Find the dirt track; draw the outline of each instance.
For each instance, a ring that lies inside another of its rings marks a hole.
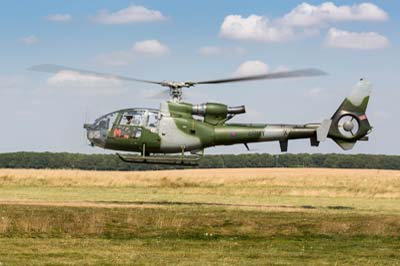
[[[303,210],[307,210],[316,209],[315,207],[309,206],[301,206],[279,205],[251,204],[231,204],[223,203],[201,202],[150,202],[138,201],[132,202],[98,201],[94,202],[84,201],[66,201],[62,202],[40,201],[0,201],[0,205],[16,205],[39,206],[73,207],[85,207],[108,208],[165,208],[171,206],[205,206],[224,207],[247,208],[252,208],[274,210],[283,210],[288,211]]]

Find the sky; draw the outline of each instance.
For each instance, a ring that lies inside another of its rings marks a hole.
[[[336,153],[400,154],[399,91],[400,47],[400,2],[391,0],[371,1],[266,1],[262,0],[240,1],[189,1],[169,0],[127,1],[123,0],[105,1],[3,0],[0,12],[0,108],[3,128],[0,132],[0,152],[39,151],[93,153],[109,153],[103,149],[89,147],[82,125],[106,113],[127,107],[145,107],[158,108],[161,99],[153,99],[163,89],[153,85],[124,82],[73,73],[48,74],[28,71],[29,66],[47,63],[153,80],[204,80],[313,67],[328,72],[328,76],[298,79],[197,86],[184,91],[184,100],[192,103],[221,102],[231,106],[246,104],[247,113],[233,118],[234,122],[281,123],[297,123],[320,122],[332,115],[360,78],[366,78],[373,83],[373,91],[367,112],[373,131],[368,142],[360,142],[350,151],[343,151],[331,140],[321,143],[319,148],[311,147],[308,140],[289,141],[289,153]],[[279,143],[250,144],[251,152],[279,153]],[[243,145],[207,149],[205,153],[247,153]]]

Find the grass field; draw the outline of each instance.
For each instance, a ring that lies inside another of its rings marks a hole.
[[[400,171],[370,170],[309,169],[242,169],[186,170],[147,172],[106,172],[63,170],[16,170],[0,169],[0,265],[272,265],[400,265]]]

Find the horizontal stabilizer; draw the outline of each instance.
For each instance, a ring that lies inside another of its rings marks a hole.
[[[331,127],[332,120],[330,119],[325,119],[317,129],[316,131],[317,137],[317,141],[320,142],[325,141],[328,135],[330,127]]]

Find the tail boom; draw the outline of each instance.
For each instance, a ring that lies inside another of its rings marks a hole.
[[[287,151],[289,139],[310,139],[311,146],[319,146],[320,142],[325,141],[326,138],[330,138],[336,142],[342,149],[347,150],[351,149],[358,140],[368,140],[367,136],[372,129],[366,115],[366,111],[372,86],[371,83],[362,79],[357,84],[349,96],[343,102],[331,118],[325,120],[321,123],[313,123],[301,125],[281,124],[224,124],[215,128],[215,134],[214,145],[229,145],[241,143],[245,144],[255,142],[279,141],[282,152]]]
[[[311,139],[311,146],[318,146],[319,143],[317,139],[317,130],[321,124],[315,123],[310,124],[301,125],[283,124],[262,124],[258,125],[248,124],[228,124],[221,126],[215,128],[215,145],[230,145],[242,143],[266,142],[279,141],[281,147],[281,151],[287,151],[288,144],[288,140],[293,139]]]

